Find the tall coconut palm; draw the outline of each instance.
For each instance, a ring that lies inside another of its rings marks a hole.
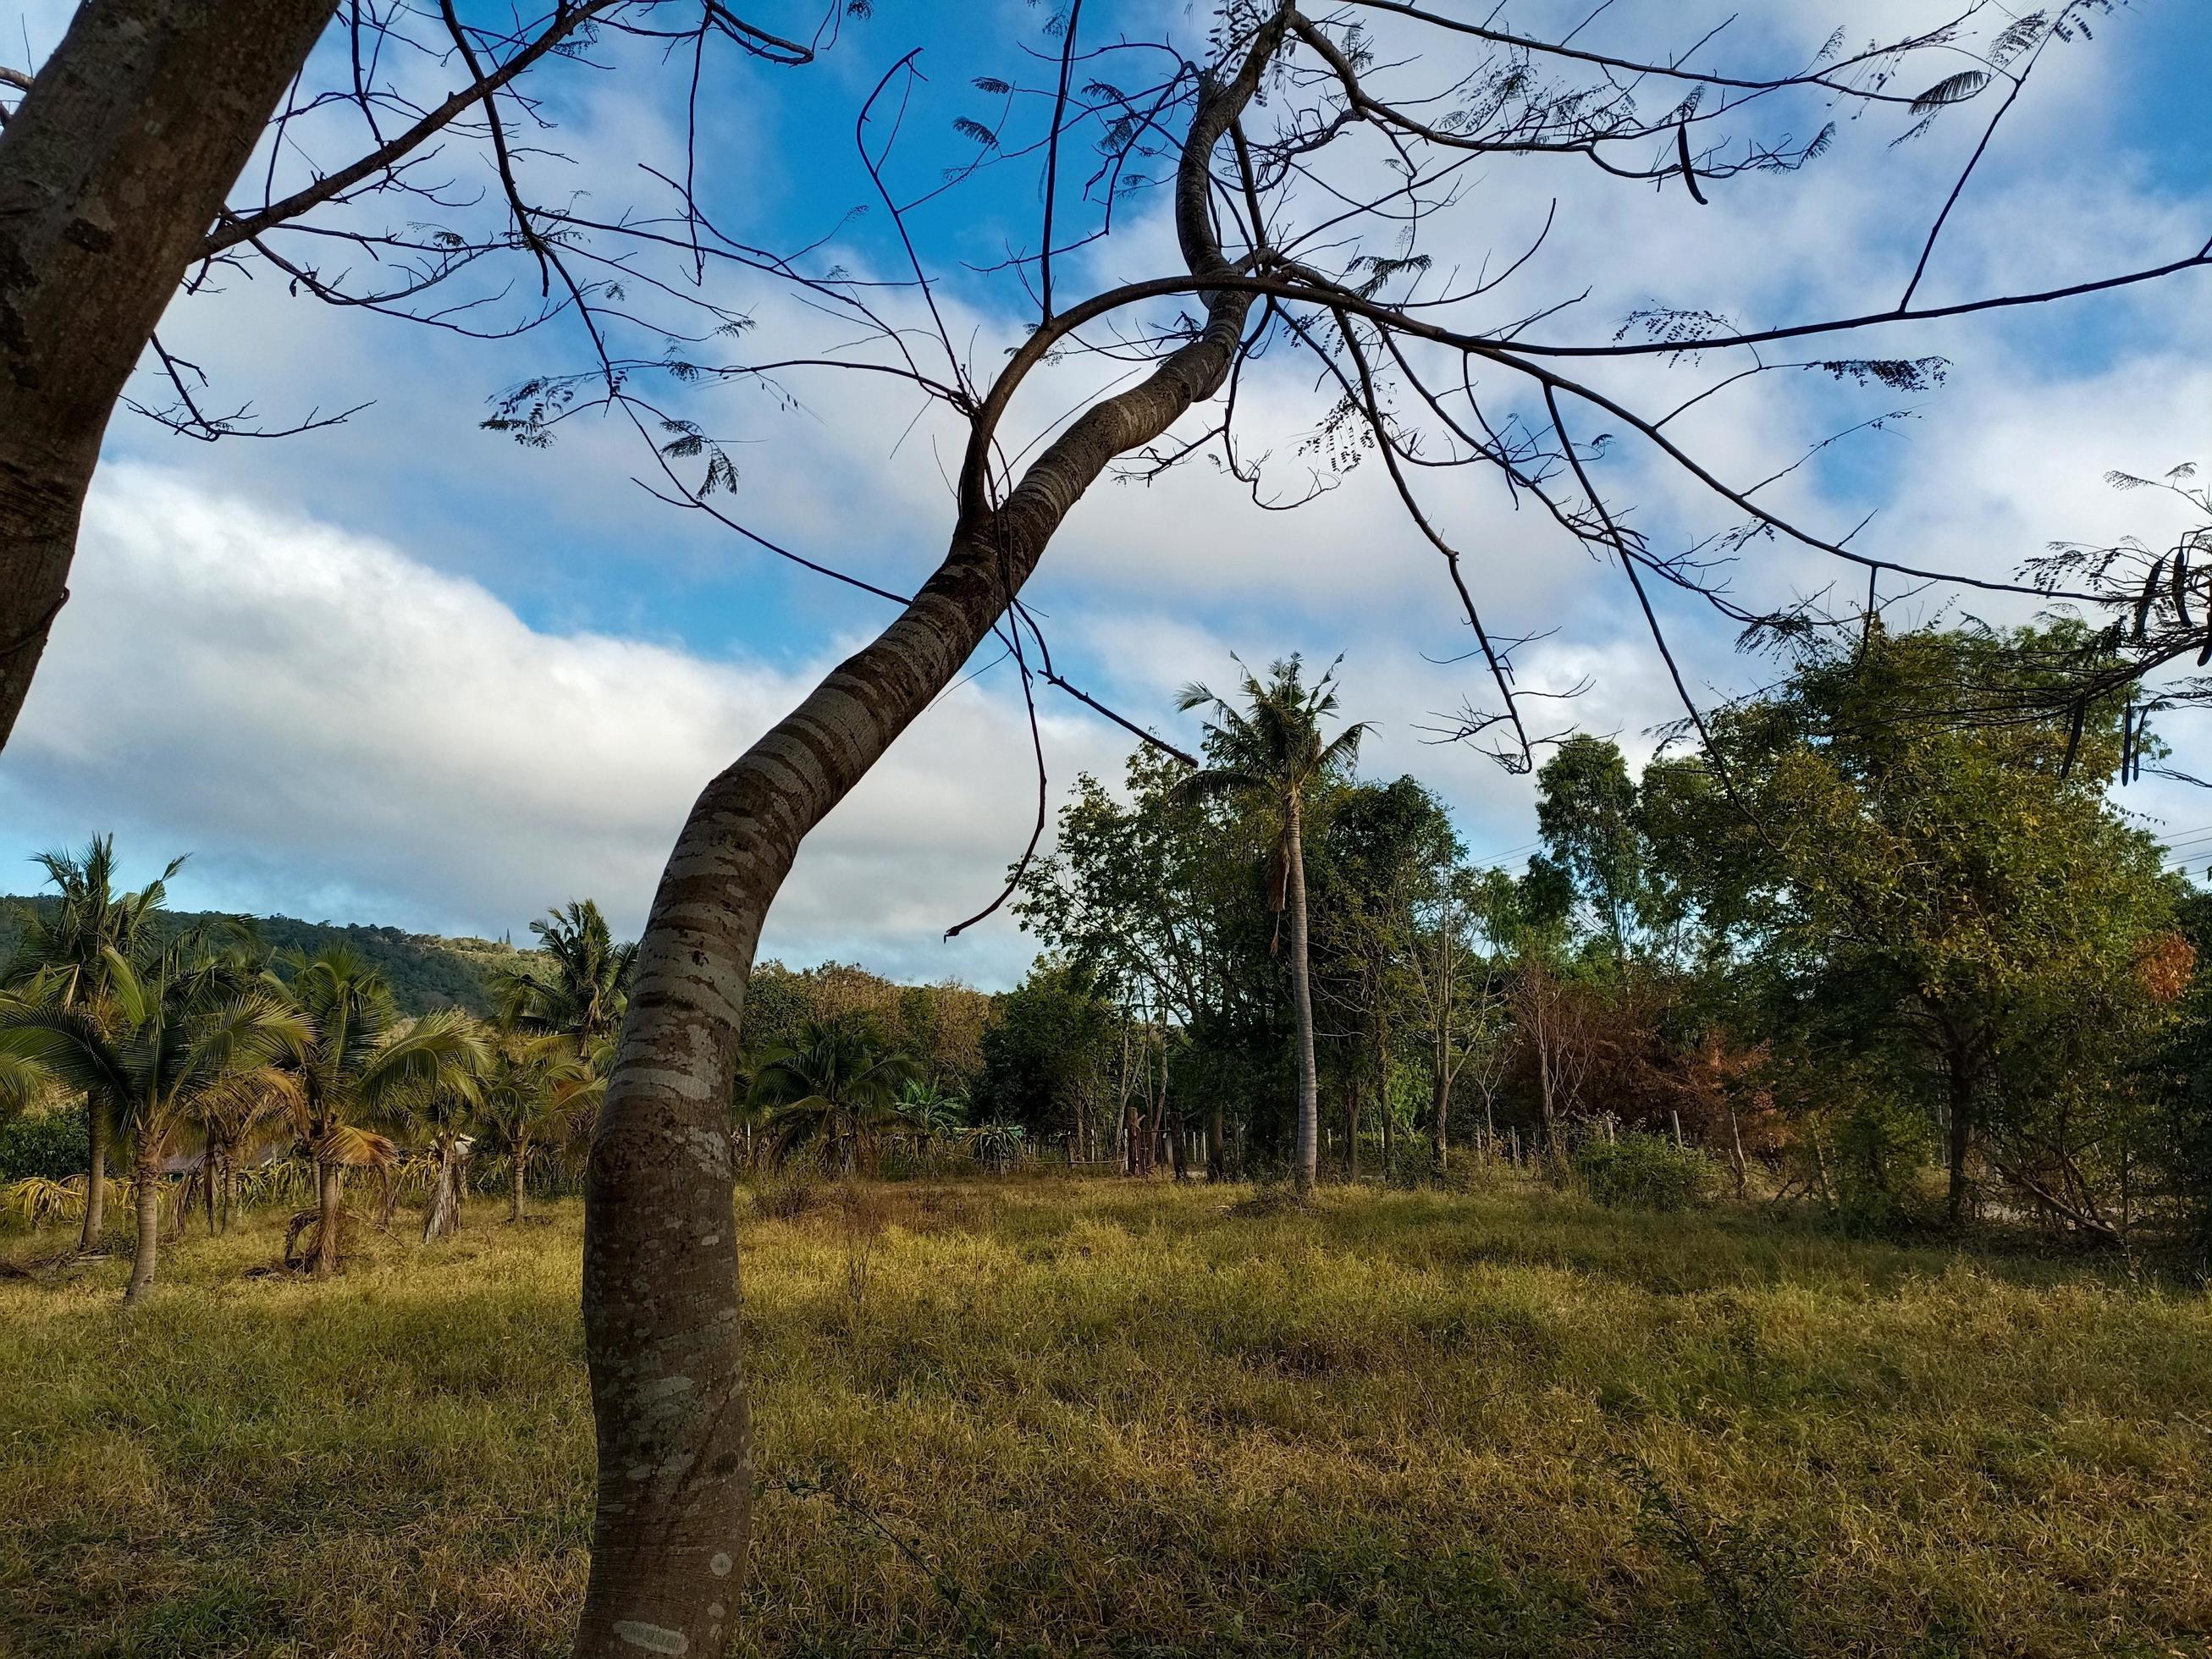
[[[811,1141],[832,1147],[842,1172],[852,1174],[864,1144],[879,1129],[896,1122],[900,1090],[917,1069],[909,1056],[887,1051],[878,1030],[863,1017],[849,1017],[827,1021],[807,1021],[793,1042],[772,1045],[758,1057],[748,1097],[749,1103],[765,1110],[770,1162],[781,1164],[793,1151]]]
[[[459,1010],[441,1010],[409,1022],[399,1018],[387,981],[362,958],[341,948],[309,957],[288,956],[271,979],[305,1024],[301,1042],[284,1058],[298,1085],[293,1098],[295,1126],[317,1168],[317,1231],[307,1260],[317,1277],[326,1277],[337,1267],[344,1170],[371,1161],[380,1138],[362,1126],[362,1118],[398,1111],[409,1098],[424,1098],[483,1066],[483,1048],[470,1018]]]
[[[294,1082],[272,1063],[297,1048],[307,1035],[297,1015],[268,991],[240,986],[213,964],[187,963],[172,950],[142,975],[121,953],[110,949],[105,968],[104,1005],[99,1012],[52,998],[11,997],[0,1006],[0,1048],[94,1097],[109,1122],[133,1143],[136,1247],[124,1301],[135,1304],[154,1283],[160,1238],[162,1161],[179,1124],[210,1096],[289,1090]]]
[[[1209,706],[1213,712],[1205,736],[1208,764],[1181,781],[1176,791],[1188,799],[1243,797],[1257,804],[1274,823],[1275,848],[1269,877],[1270,908],[1289,913],[1291,975],[1297,1036],[1298,1091],[1294,1171],[1299,1192],[1310,1194],[1318,1175],[1318,1114],[1312,997],[1309,965],[1309,923],[1301,823],[1310,792],[1351,770],[1368,726],[1349,725],[1331,738],[1322,729],[1339,707],[1334,665],[1310,687],[1304,683],[1299,655],[1273,663],[1264,683],[1239,661],[1241,708],[1195,683],[1182,690],[1177,705],[1187,711]]]
[[[582,1054],[614,1036],[627,1006],[628,986],[635,957],[635,944],[617,945],[594,901],[574,901],[530,925],[545,958],[544,965],[501,969],[495,982],[501,1024],[511,1029],[568,1036]]]
[[[157,948],[149,921],[166,906],[166,885],[186,860],[184,855],[170,860],[160,877],[136,892],[117,892],[113,836],[94,836],[82,851],[51,850],[33,856],[59,899],[50,916],[30,906],[19,907],[17,948],[0,979],[21,990],[36,977],[52,981],[39,995],[60,1008],[98,1012],[105,1008],[110,977],[107,962],[110,951],[139,969],[147,965]],[[113,1126],[90,1093],[85,1105],[90,1151],[80,1249],[96,1246],[105,1225],[106,1165]]]

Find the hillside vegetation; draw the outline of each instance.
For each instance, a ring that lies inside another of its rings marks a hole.
[[[491,974],[496,966],[530,959],[539,954],[491,939],[411,933],[386,926],[307,921],[285,915],[250,918],[262,942],[271,951],[295,951],[308,956],[339,947],[355,953],[383,975],[401,1012],[411,1016],[455,1006],[481,1018],[492,1012]],[[51,917],[60,902],[51,896],[0,897],[0,961],[13,954],[19,933],[15,911],[24,906]],[[165,935],[228,920],[222,912],[162,912],[158,921]]]
[[[1304,1212],[1249,1188],[1060,1178],[770,1186],[738,1198],[762,1483],[741,1650],[757,1654],[2156,1655],[2203,1652],[2211,1631],[2212,1304],[2080,1261],[1855,1242],[1756,1212],[1605,1210],[1497,1169],[1471,1194],[1334,1188]],[[277,1254],[280,1215],[176,1249],[166,1292],[125,1317],[112,1261],[57,1285],[0,1279],[0,1465],[12,1511],[0,1563],[0,1652],[20,1656],[562,1655],[585,1577],[592,1445],[577,1320],[580,1208],[564,1201],[548,1224],[506,1226],[478,1203],[458,1239],[422,1247],[404,1219],[334,1283],[257,1275]],[[11,1243],[20,1261],[58,1241]]]

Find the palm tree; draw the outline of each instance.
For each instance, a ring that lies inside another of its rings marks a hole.
[[[780,1164],[793,1151],[811,1140],[834,1146],[842,1172],[852,1174],[862,1146],[877,1130],[897,1121],[898,1091],[916,1070],[915,1062],[903,1054],[886,1053],[881,1035],[865,1017],[850,1016],[829,1021],[807,1021],[793,1042],[773,1045],[760,1055],[748,1093],[748,1103],[766,1109],[771,1163]]]
[[[167,883],[185,862],[185,855],[170,860],[160,877],[136,893],[117,894],[112,835],[94,837],[80,853],[56,849],[34,855],[59,900],[51,921],[30,905],[18,908],[19,943],[1,978],[11,988],[24,988],[34,979],[51,975],[52,990],[40,994],[59,1008],[97,1012],[105,1008],[109,982],[109,952],[137,968],[145,967],[155,948],[149,920],[165,907]],[[90,1150],[80,1250],[96,1247],[105,1225],[106,1169],[113,1126],[89,1092],[86,1108]]]
[[[562,1037],[544,1036],[526,1040],[509,1038],[494,1047],[478,1083],[474,1121],[488,1149],[509,1159],[510,1225],[522,1221],[527,1168],[535,1152],[571,1131],[577,1118],[593,1113],[605,1087],[603,1068],[570,1052]]]
[[[271,1063],[297,1048],[308,1035],[297,1015],[266,990],[240,985],[218,964],[187,963],[173,949],[143,975],[119,951],[109,950],[104,967],[104,1004],[99,1012],[60,999],[11,998],[0,1011],[0,1048],[94,1098],[97,1109],[135,1145],[136,1249],[124,1301],[136,1303],[153,1284],[160,1243],[163,1158],[178,1125],[210,1096],[287,1090],[293,1083]]]
[[[1300,823],[1310,791],[1352,769],[1368,726],[1356,723],[1325,741],[1322,724],[1338,711],[1334,665],[1310,688],[1302,682],[1300,656],[1274,662],[1264,684],[1239,661],[1243,708],[1235,707],[1201,684],[1192,684],[1179,695],[1178,706],[1186,711],[1209,705],[1214,712],[1206,731],[1209,764],[1182,780],[1176,793],[1191,800],[1239,796],[1255,801],[1274,821],[1276,845],[1269,878],[1270,908],[1289,911],[1291,978],[1297,1049],[1298,1087],[1295,1171],[1298,1191],[1310,1194],[1318,1175],[1318,1115],[1312,998],[1309,965],[1309,921]]]
[[[627,1007],[628,986],[636,954],[635,944],[617,945],[593,900],[574,901],[530,925],[548,961],[544,968],[519,966],[498,969],[495,986],[500,1023],[507,1028],[569,1036],[581,1054],[613,1036]]]
[[[318,1170],[316,1234],[308,1259],[317,1277],[328,1276],[338,1264],[343,1172],[348,1168],[388,1162],[389,1143],[361,1125],[362,1116],[399,1110],[410,1101],[426,1099],[483,1065],[484,1049],[467,1015],[458,1010],[441,1010],[407,1023],[399,1018],[387,981],[362,958],[340,948],[307,957],[283,957],[290,977],[271,979],[304,1023],[301,1040],[284,1060],[297,1082],[293,1105],[296,1128]]]
[[[896,1099],[896,1113],[918,1145],[955,1135],[963,1128],[970,1106],[968,1099],[931,1077],[918,1075],[908,1078]]]

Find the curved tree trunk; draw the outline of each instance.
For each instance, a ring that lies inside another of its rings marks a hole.
[[[106,1109],[88,1096],[87,1109],[90,1150],[88,1164],[88,1183],[79,1249],[89,1251],[99,1245],[105,1225],[106,1192],[106,1175],[110,1141],[110,1122]]]
[[[703,791],[678,836],[638,946],[631,1003],[591,1150],[582,1303],[599,1460],[592,1569],[575,1651],[587,1659],[636,1659],[641,1652],[717,1656],[731,1642],[753,1476],[738,1340],[739,1302],[726,1104],[753,957],[765,915],[806,834],[842,799],[960,670],[1033,570],[1059,523],[1114,458],[1152,441],[1223,384],[1242,341],[1249,295],[1210,294],[1204,327],[1143,381],[1094,405],[1066,428],[995,507],[987,485],[989,427],[1013,382],[994,388],[964,470],[961,516],[945,560],[897,618]],[[1187,262],[1199,276],[1229,273],[1210,222],[1208,170],[1213,150],[1254,92],[1286,21],[1279,15],[1263,28],[1236,77],[1202,87],[1176,181],[1176,225]]]
[[[157,1147],[143,1143],[135,1160],[133,1188],[136,1217],[136,1240],[132,1265],[124,1298],[126,1307],[137,1302],[154,1283],[162,1221],[161,1210],[162,1193],[161,1162]]]
[[[276,104],[335,9],[329,0],[87,0],[0,137],[0,745],[11,732],[54,619],[64,603],[82,508],[107,422],[121,390]]]
[[[1300,826],[1301,802],[1294,793],[1287,803],[1285,842],[1293,1005],[1297,1034],[1298,1094],[1294,1164],[1297,1188],[1302,1194],[1311,1194],[1316,1184],[1318,1166],[1318,1113],[1313,1011],[1310,970],[1308,910]]]

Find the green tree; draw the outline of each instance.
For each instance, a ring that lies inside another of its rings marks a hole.
[[[900,1091],[917,1070],[910,1057],[888,1050],[875,1023],[861,1015],[805,1024],[793,1042],[779,1045],[757,1059],[747,1101],[765,1114],[771,1161],[779,1164],[803,1146],[820,1145],[836,1158],[842,1172],[851,1175],[878,1132],[897,1124]]]
[[[1337,790],[1330,807],[1314,895],[1312,935],[1317,993],[1345,1019],[1347,1073],[1345,1164],[1347,1177],[1356,1176],[1362,1105],[1370,1099],[1379,1113],[1386,1170],[1391,1163],[1398,1119],[1391,1085],[1393,1052],[1419,1018],[1413,963],[1417,940],[1417,910],[1424,896],[1458,862],[1458,842],[1440,801],[1408,775],[1388,784],[1353,784]]]
[[[1846,1054],[1878,1059],[1899,1087],[1927,1103],[1941,1130],[1951,1221],[1963,1219],[1977,1152],[2021,1193],[2077,1227],[2106,1231],[2091,1152],[2112,1137],[2084,1117],[2085,1091],[2105,1097],[2162,1015],[2145,964],[2171,934],[2174,893],[2154,840],[2124,820],[2104,795],[2119,761],[2118,696],[2084,708],[2081,724],[2033,714],[2031,693],[2100,647],[2086,629],[2063,623],[2011,632],[1977,627],[1796,643],[1790,678],[1774,692],[1717,717],[1713,734],[1738,799],[1701,759],[1669,762],[1646,770],[1644,800],[1659,864],[1709,929],[1740,963],[1767,1021]]]
[[[1262,802],[1276,829],[1275,860],[1268,884],[1270,909],[1290,915],[1290,963],[1298,1079],[1294,1173],[1300,1193],[1311,1193],[1318,1171],[1318,1101],[1303,825],[1308,799],[1316,789],[1350,773],[1368,727],[1357,722],[1328,738],[1322,726],[1338,710],[1334,668],[1310,688],[1303,682],[1301,658],[1295,654],[1273,665],[1264,683],[1240,664],[1242,707],[1233,706],[1199,683],[1180,693],[1177,705],[1186,711],[1208,706],[1213,714],[1206,727],[1207,764],[1184,779],[1178,791],[1190,800],[1240,794]]]
[[[104,966],[102,1004],[97,1014],[82,1002],[64,1001],[56,981],[52,997],[14,997],[0,1008],[0,1043],[7,1053],[97,1098],[100,1112],[133,1146],[136,1245],[124,1301],[135,1304],[154,1283],[160,1239],[164,1160],[176,1130],[204,1097],[231,1091],[255,1094],[290,1085],[273,1063],[296,1048],[307,1035],[296,1013],[264,989],[244,988],[216,964],[188,962],[173,948],[142,973],[112,948]]]
[[[544,963],[503,966],[495,970],[495,987],[500,1023],[513,1029],[565,1036],[585,1054],[613,1038],[627,1007],[629,986],[637,952],[635,944],[617,944],[594,900],[571,902],[529,925],[539,939]]]
[[[1625,970],[1646,898],[1644,842],[1636,788],[1618,745],[1609,739],[1578,733],[1565,739],[1538,773],[1538,823],[1547,859],[1563,874],[1585,912],[1616,973]]]
[[[1108,1088],[1106,1069],[1126,1022],[1090,968],[1046,957],[1035,963],[1023,983],[1000,998],[997,1018],[982,1040],[983,1065],[975,1101],[977,1115],[991,1121],[1020,1123],[1036,1136],[1056,1133],[1064,1125],[1073,1135],[1075,1157],[1082,1158],[1085,1139],[1097,1134]]]
[[[527,1039],[509,1034],[488,1044],[487,1060],[477,1079],[472,1121],[489,1152],[508,1160],[510,1225],[522,1221],[527,1174],[532,1160],[571,1132],[577,1121],[592,1116],[605,1090],[605,1074],[589,1060],[573,1053],[566,1039],[550,1035]]]
[[[55,1006],[101,1018],[108,1008],[112,958],[143,968],[159,949],[151,921],[166,906],[167,884],[185,861],[185,855],[171,860],[160,876],[137,892],[117,892],[113,836],[94,836],[81,852],[48,851],[34,856],[58,896],[52,908],[17,906],[17,945],[3,978],[9,986],[21,987],[34,978],[49,978]],[[106,1119],[98,1092],[88,1091],[85,1107],[89,1143],[87,1188],[80,1249],[96,1246],[105,1225],[106,1170],[113,1125]]]
[[[344,1170],[386,1161],[389,1152],[361,1120],[401,1111],[409,1100],[423,1098],[483,1066],[483,1048],[468,1016],[457,1010],[438,1011],[407,1023],[398,1018],[390,988],[380,975],[351,952],[334,949],[305,959],[279,957],[283,976],[270,975],[303,1024],[299,1041],[283,1060],[297,1082],[292,1102],[296,1127],[317,1169],[317,1224],[308,1260],[316,1276],[326,1277],[338,1267]]]
[[[1208,1178],[1224,1180],[1228,1173],[1228,1118],[1232,1106],[1258,1105],[1254,1086],[1273,1087],[1283,1069],[1276,1057],[1289,1048],[1281,1014],[1286,976],[1269,947],[1276,927],[1255,876],[1279,840],[1250,801],[1228,797],[1200,803],[1178,793],[1186,769],[1170,757],[1141,748],[1128,757],[1121,799],[1086,774],[1061,813],[1054,852],[1032,866],[1016,908],[1025,928],[1036,933],[1060,963],[1084,964],[1086,994],[1117,1002],[1122,1018],[1179,1026],[1184,1040],[1176,1052],[1205,1102]],[[1048,1114],[1031,1103],[1003,1105],[1039,1132],[1051,1127]],[[1000,1039],[997,1089],[1004,1093],[1013,1051]],[[1091,1123],[1079,1114],[1074,1121],[1079,1157]]]

